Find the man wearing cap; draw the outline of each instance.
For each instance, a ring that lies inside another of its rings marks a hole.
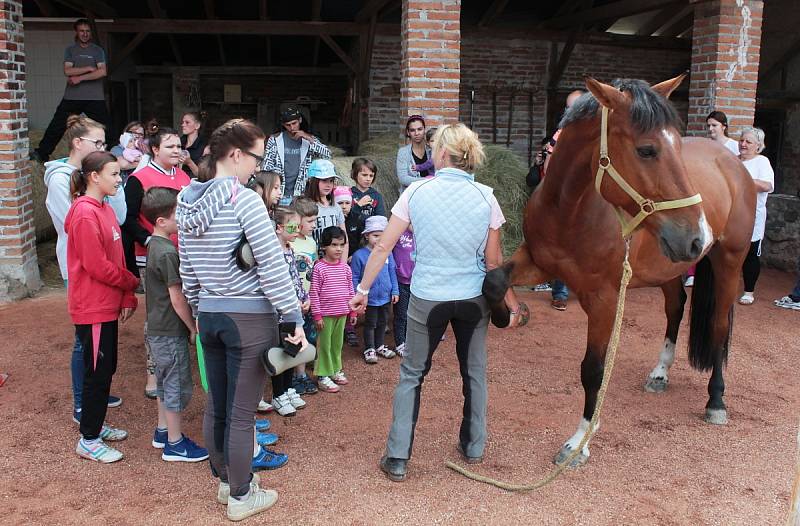
[[[419,165],[424,163],[431,158],[431,152],[425,141],[425,123],[424,118],[420,115],[412,115],[407,120],[405,131],[406,136],[410,139],[411,143],[402,147],[398,150],[396,162],[396,172],[400,185],[401,194],[409,185],[418,180],[429,175],[434,175],[426,170],[421,172],[416,171],[412,171],[412,165]]]
[[[301,112],[295,107],[289,106],[281,113],[280,118],[282,129],[280,133],[270,136],[266,143],[263,170],[276,172],[282,175],[281,190],[283,196],[289,200],[294,196],[303,195],[308,175],[309,166],[314,159],[330,159],[332,155],[329,149],[316,137],[302,130],[301,126],[303,119]]]

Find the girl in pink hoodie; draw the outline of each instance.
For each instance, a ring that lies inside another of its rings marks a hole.
[[[124,322],[132,316],[138,304],[134,292],[140,281],[126,268],[119,225],[111,207],[104,201],[105,197],[115,195],[121,184],[120,167],[114,155],[104,151],[97,151],[89,154],[82,162],[82,168],[74,171],[71,177],[70,192],[74,201],[66,217],[64,227],[68,236],[67,261],[70,282],[68,289],[68,309],[76,329],[76,335],[83,347],[84,378],[82,394],[83,409],[80,424],[81,437],[75,450],[79,456],[104,463],[114,462],[122,458],[122,453],[105,444],[104,440],[112,441],[127,438],[127,432],[104,425],[112,377],[116,369],[117,357],[118,321]]]

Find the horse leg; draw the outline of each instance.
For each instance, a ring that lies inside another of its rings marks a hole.
[[[593,430],[589,429],[596,405],[598,392],[603,379],[605,357],[612,330],[616,307],[617,290],[604,290],[590,297],[585,295],[581,295],[581,304],[588,316],[588,329],[586,354],[581,364],[581,381],[585,394],[585,400],[583,414],[576,431],[563,445],[553,461],[560,466],[577,449],[586,433],[594,434],[599,428],[599,420]],[[578,467],[584,465],[589,460],[589,441],[587,441],[581,451],[572,461],[569,467]]]
[[[667,388],[669,380],[668,375],[669,370],[674,362],[677,336],[684,311],[684,306],[687,296],[680,276],[661,286],[665,300],[665,311],[667,319],[667,325],[665,339],[659,357],[658,365],[649,373],[644,389],[649,392],[656,393],[664,392]]]
[[[482,292],[488,303],[491,313],[491,319],[493,324],[498,327],[506,327],[510,324],[511,318],[507,300],[516,301],[512,291],[509,295],[509,288],[514,285],[518,285],[534,282],[527,279],[535,279],[543,273],[533,263],[527,244],[523,243],[514,253],[510,259],[501,266],[492,270],[487,273],[483,283]]]

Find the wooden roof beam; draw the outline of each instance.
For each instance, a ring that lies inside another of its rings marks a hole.
[[[204,6],[207,18],[212,20],[216,19],[215,10],[214,0],[204,0]],[[216,38],[220,60],[223,66],[227,65],[226,55],[224,49],[222,38],[220,35],[216,35]]]
[[[670,21],[684,9],[684,6],[677,4],[676,5],[667,7],[655,13],[655,14],[651,19],[640,26],[636,33],[639,36],[651,36]]]
[[[182,55],[181,54],[177,42],[172,33],[167,32],[167,36],[175,59],[179,66],[183,65]],[[165,14],[160,5],[159,0],[147,0],[149,8],[153,15],[157,19],[166,19]],[[147,27],[146,23],[139,27]]]
[[[482,28],[491,25],[494,21],[504,10],[507,5],[509,0],[494,0],[492,3],[484,13],[477,25]]]
[[[118,12],[111,6],[100,0],[77,0],[73,1],[63,0],[53,0],[56,2],[79,12],[90,13],[93,15],[98,15],[101,17],[110,18],[118,16]]]
[[[396,0],[368,0],[363,7],[355,16],[355,21],[359,23],[369,21],[371,17],[378,14],[387,4],[398,1]]]
[[[800,52],[800,36],[794,40],[787,50],[779,59],[769,66],[769,68],[765,69],[763,73],[759,75],[759,82],[767,80],[774,76],[786,67],[790,61],[794,59]]]
[[[56,13],[56,8],[50,0],[35,0],[36,4],[43,16],[48,17],[53,17],[57,16]]]
[[[154,18],[117,18],[107,27],[109,32],[137,33],[145,27],[149,33],[178,34],[210,34],[262,35],[315,36],[325,34],[333,36],[359,36],[363,28],[363,24],[348,22],[305,21],[263,20],[242,20],[222,19],[214,20],[192,19],[170,19],[158,17]],[[395,24],[378,24],[378,33],[399,34],[399,26]],[[158,0],[147,0],[151,3]]]
[[[132,40],[126,44],[120,52],[112,56],[108,71],[114,71],[138,46],[147,36],[149,34],[145,32],[140,32],[134,36]]]
[[[659,31],[659,36],[668,37],[675,37],[685,32],[687,29],[692,27],[694,18],[694,10],[690,7],[687,12],[682,12],[680,16],[676,17],[669,23]]]
[[[321,20],[322,0],[312,0],[311,5],[311,21],[317,21]],[[315,38],[313,53],[313,61],[312,63],[314,67],[318,67],[319,61],[320,37]]]
[[[620,0],[614,2],[568,14],[554,17],[545,21],[546,25],[552,27],[562,27],[577,26],[583,24],[595,24],[602,21],[630,16],[678,4],[685,5],[687,0]]]
[[[265,43],[266,61],[268,66],[272,66],[272,57],[271,40],[269,35],[265,35]],[[267,0],[259,0],[259,20],[268,20],[268,9]]]
[[[348,67],[353,73],[358,74],[358,68],[349,56],[333,39],[330,35],[325,34],[321,34],[320,37]]]

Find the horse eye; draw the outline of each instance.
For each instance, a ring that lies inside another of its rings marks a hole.
[[[637,153],[641,158],[646,159],[651,159],[657,157],[657,151],[653,146],[649,145],[647,146],[637,147],[636,149]]]

